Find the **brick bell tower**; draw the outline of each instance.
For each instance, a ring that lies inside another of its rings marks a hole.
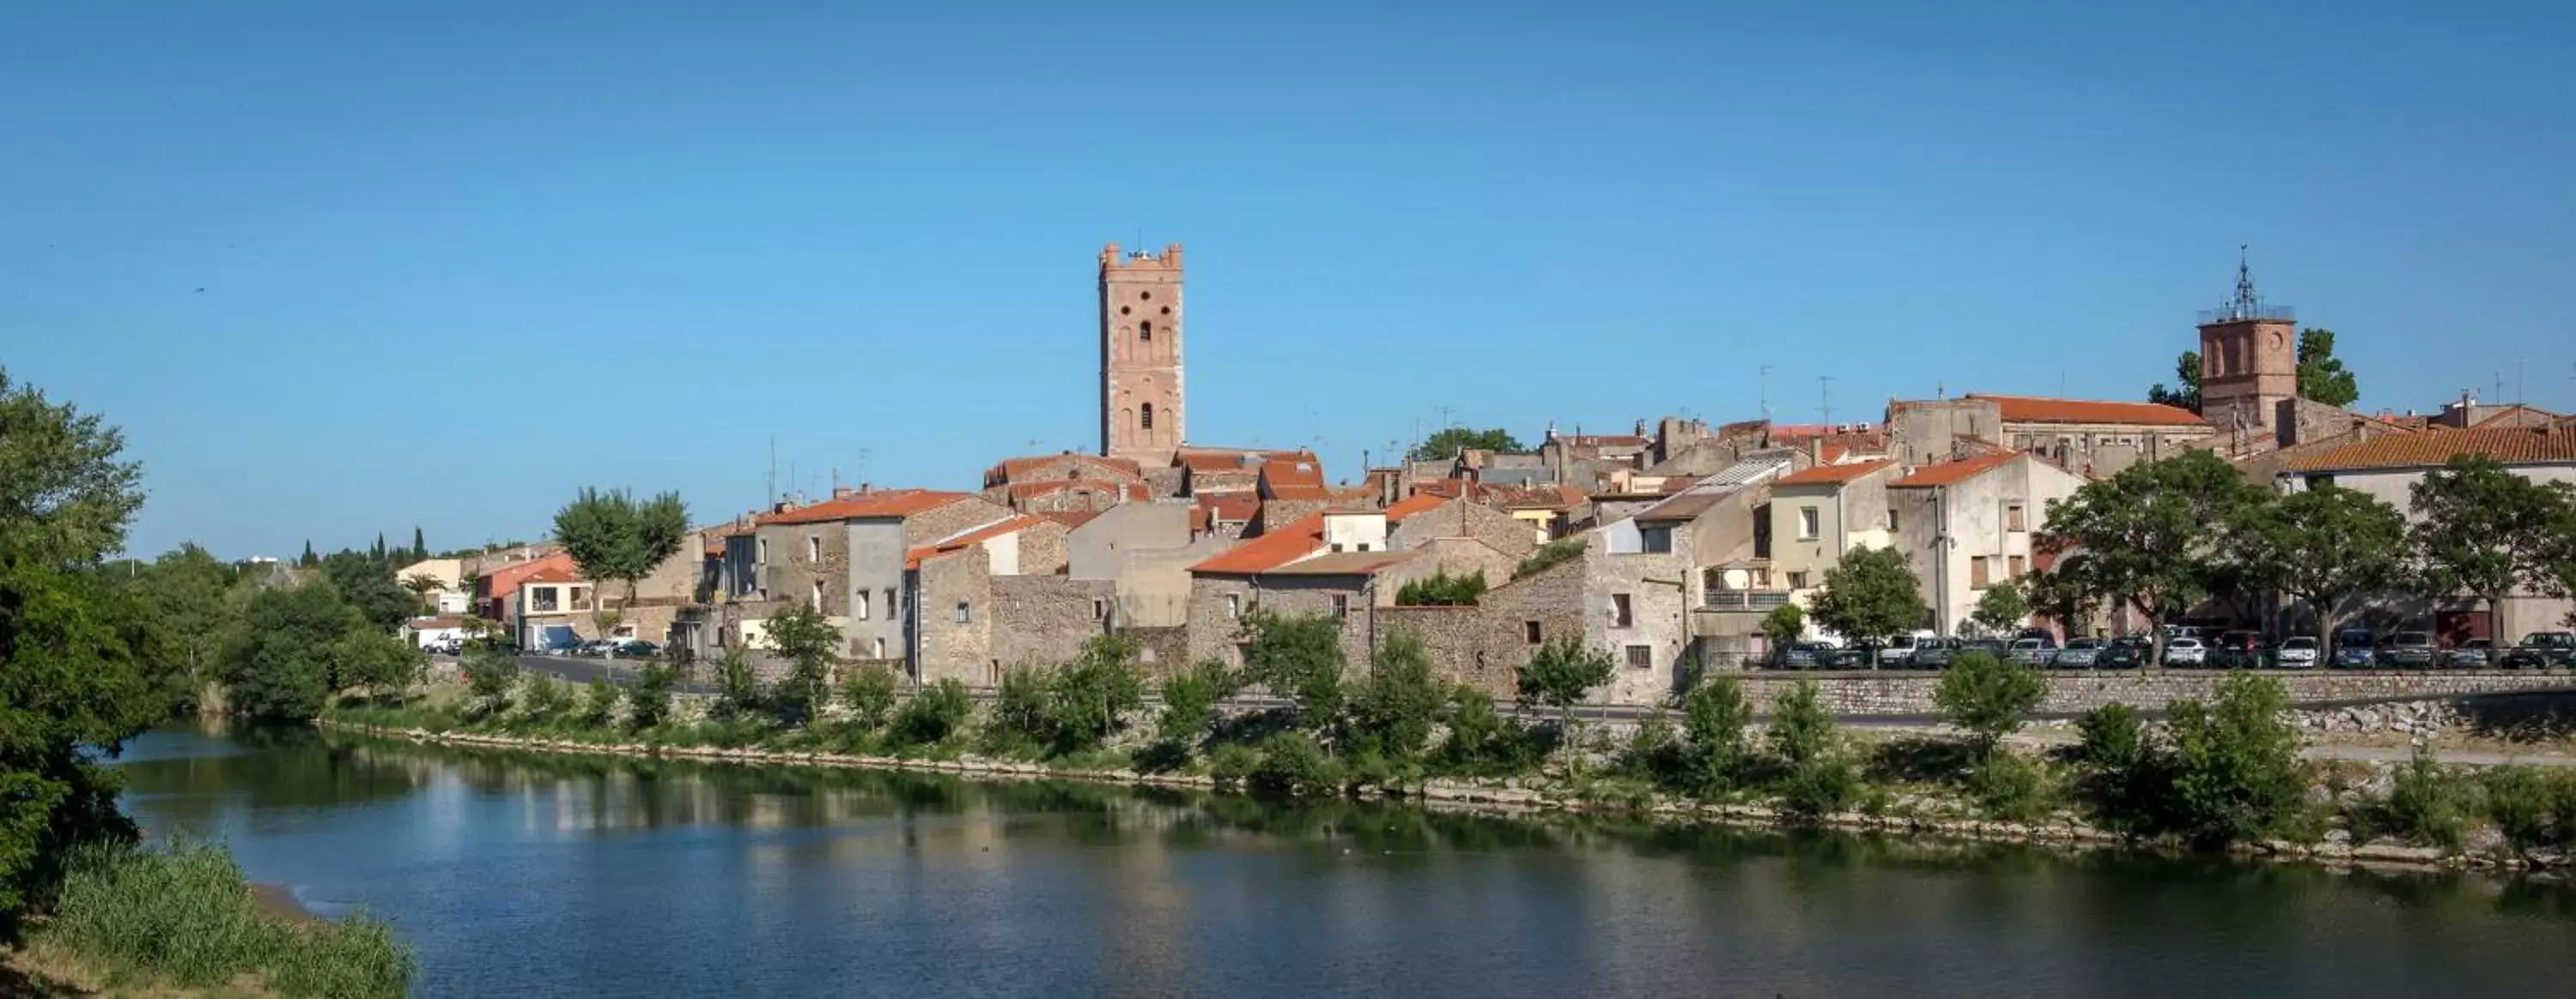
[[[2201,314],[2201,415],[2221,432],[2277,428],[2282,403],[2297,396],[2296,322],[2291,307],[2266,305],[2255,290],[2243,250],[2240,246],[2240,270],[2233,298],[2221,308]]]
[[[1182,351],[1183,254],[1181,244],[1169,244],[1158,257],[1136,250],[1122,258],[1118,244],[1110,242],[1100,254],[1099,289],[1101,347],[1101,451],[1105,456],[1134,459],[1146,467],[1168,466],[1176,449],[1186,440]]]

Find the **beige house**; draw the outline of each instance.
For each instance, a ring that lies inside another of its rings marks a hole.
[[[2063,468],[2098,477],[2111,475],[2137,461],[2167,458],[2190,446],[2205,446],[2217,439],[2210,423],[2190,411],[2151,403],[2064,399],[2011,395],[1971,394],[1957,399],[1890,402],[1886,418],[1890,457],[1908,465],[1953,461],[1998,448],[2040,455]]]
[[[1827,572],[1837,565],[1845,554],[1857,548],[1885,548],[1893,543],[1896,516],[1889,502],[1889,486],[1903,469],[1891,460],[1873,460],[1840,465],[1818,465],[1783,477],[1772,483],[1769,536],[1770,540],[1769,578],[1774,586],[1788,592],[1791,601],[1803,607],[1812,606]]]
[[[2033,538],[2043,530],[2047,504],[2072,495],[2083,480],[2029,454],[2006,453],[1920,466],[1886,484],[1892,540],[1920,582],[1935,619],[1928,625],[1940,635],[1957,635],[1985,590],[1992,584],[2023,578],[2034,566]]]

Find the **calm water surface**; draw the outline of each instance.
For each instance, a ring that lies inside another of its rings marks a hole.
[[[1845,836],[1790,836],[1580,820],[1530,821],[1438,815],[1398,806],[1267,807],[1236,798],[847,771],[802,772],[431,748],[297,731],[219,737],[179,731],[147,734],[127,752],[128,807],[155,837],[181,831],[228,842],[253,880],[281,882],[326,916],[364,909],[387,919],[420,951],[423,996],[1044,995],[1757,996],[2535,996],[2576,994],[2576,891],[2553,884],[2465,876],[2337,874],[2302,868],[1931,845]]]

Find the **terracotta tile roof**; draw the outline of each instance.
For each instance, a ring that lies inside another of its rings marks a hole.
[[[1128,500],[1143,501],[1151,498],[1150,488],[1142,482],[1120,482],[1096,479],[1047,479],[1033,481],[1009,483],[1005,488],[1009,497],[1019,499],[1081,489],[1103,492]]]
[[[1248,469],[1268,460],[1303,460],[1314,462],[1319,460],[1311,451],[1202,447],[1177,449],[1174,456],[1174,464],[1198,472],[1206,472]]]
[[[1248,574],[1266,572],[1316,553],[1324,547],[1324,517],[1320,514],[1314,514],[1241,543],[1193,566],[1192,573],[1231,574]]]
[[[550,566],[522,577],[518,581],[521,586],[533,583],[571,583],[580,581],[578,573],[572,567],[568,566]]]
[[[1036,511],[1032,515],[1056,522],[1070,529],[1079,527],[1099,515],[1099,511]]]
[[[1334,552],[1293,562],[1267,571],[1272,574],[1289,575],[1368,575],[1390,566],[1410,560],[1418,552]]]
[[[1263,462],[1260,467],[1260,476],[1264,484],[1274,489],[1287,486],[1310,486],[1321,488],[1325,485],[1321,462],[1311,456],[1300,456],[1293,458],[1275,458]]]
[[[1890,487],[1903,488],[1946,486],[1955,484],[2003,466],[2021,457],[2018,453],[2006,452],[1961,460],[1918,466],[1909,474],[1891,483]]]
[[[1876,460],[1834,465],[1820,465],[1786,475],[1774,482],[1774,486],[1788,486],[1849,483],[1892,466],[1894,462],[1890,460]]]
[[[1023,515],[1010,518],[965,532],[907,552],[906,569],[916,569],[928,558],[959,552],[988,540],[1030,528],[1046,521],[1041,517]]]
[[[1972,393],[1964,397],[1997,403],[2001,419],[2009,423],[2125,424],[2188,427],[2208,427],[2208,423],[2198,415],[2177,407],[2139,402],[2082,400]]]
[[[512,593],[521,584],[538,573],[559,569],[569,573],[574,564],[569,553],[556,552],[545,556],[498,567],[486,572],[478,584],[478,596],[496,598]]]
[[[2576,463],[2576,429],[2562,423],[2553,426],[2455,430],[2435,429],[2419,433],[2381,435],[2289,463],[2288,470],[2297,472],[2397,468],[2426,468],[2440,466],[2456,455],[2484,455],[2510,465]]]
[[[1268,491],[1272,499],[1292,501],[1329,501],[1332,497],[1331,491],[1321,485],[1288,484],[1271,487]]]
[[[1141,479],[1142,473],[1139,463],[1132,459],[1069,452],[1061,454],[1007,458],[988,469],[984,480],[988,486],[1023,480],[1032,473],[1059,464],[1072,464],[1102,469],[1129,479]]]
[[[1250,521],[1259,509],[1261,500],[1251,493],[1223,493],[1197,496],[1193,501],[1194,507],[1208,511],[1215,521],[1242,523]]]
[[[757,518],[759,524],[805,524],[861,518],[905,517],[960,500],[975,498],[968,493],[911,489],[859,493]]]
[[[1425,493],[1417,493],[1386,508],[1384,512],[1390,524],[1397,523],[1414,514],[1436,509],[1447,502],[1447,497]]]

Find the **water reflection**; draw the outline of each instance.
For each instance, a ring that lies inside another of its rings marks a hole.
[[[2420,986],[2486,992],[2550,987],[2576,948],[2576,903],[2559,884],[2463,875],[2385,875],[2104,852],[2069,856],[2006,846],[1653,824],[1622,817],[1498,817],[1368,803],[1271,804],[1186,791],[855,770],[793,770],[413,745],[302,732],[152,734],[126,762],[131,807],[155,831],[183,827],[231,841],[254,878],[292,882],[308,896],[390,916],[424,955],[424,994],[1384,994],[2269,994],[2385,993]]]

